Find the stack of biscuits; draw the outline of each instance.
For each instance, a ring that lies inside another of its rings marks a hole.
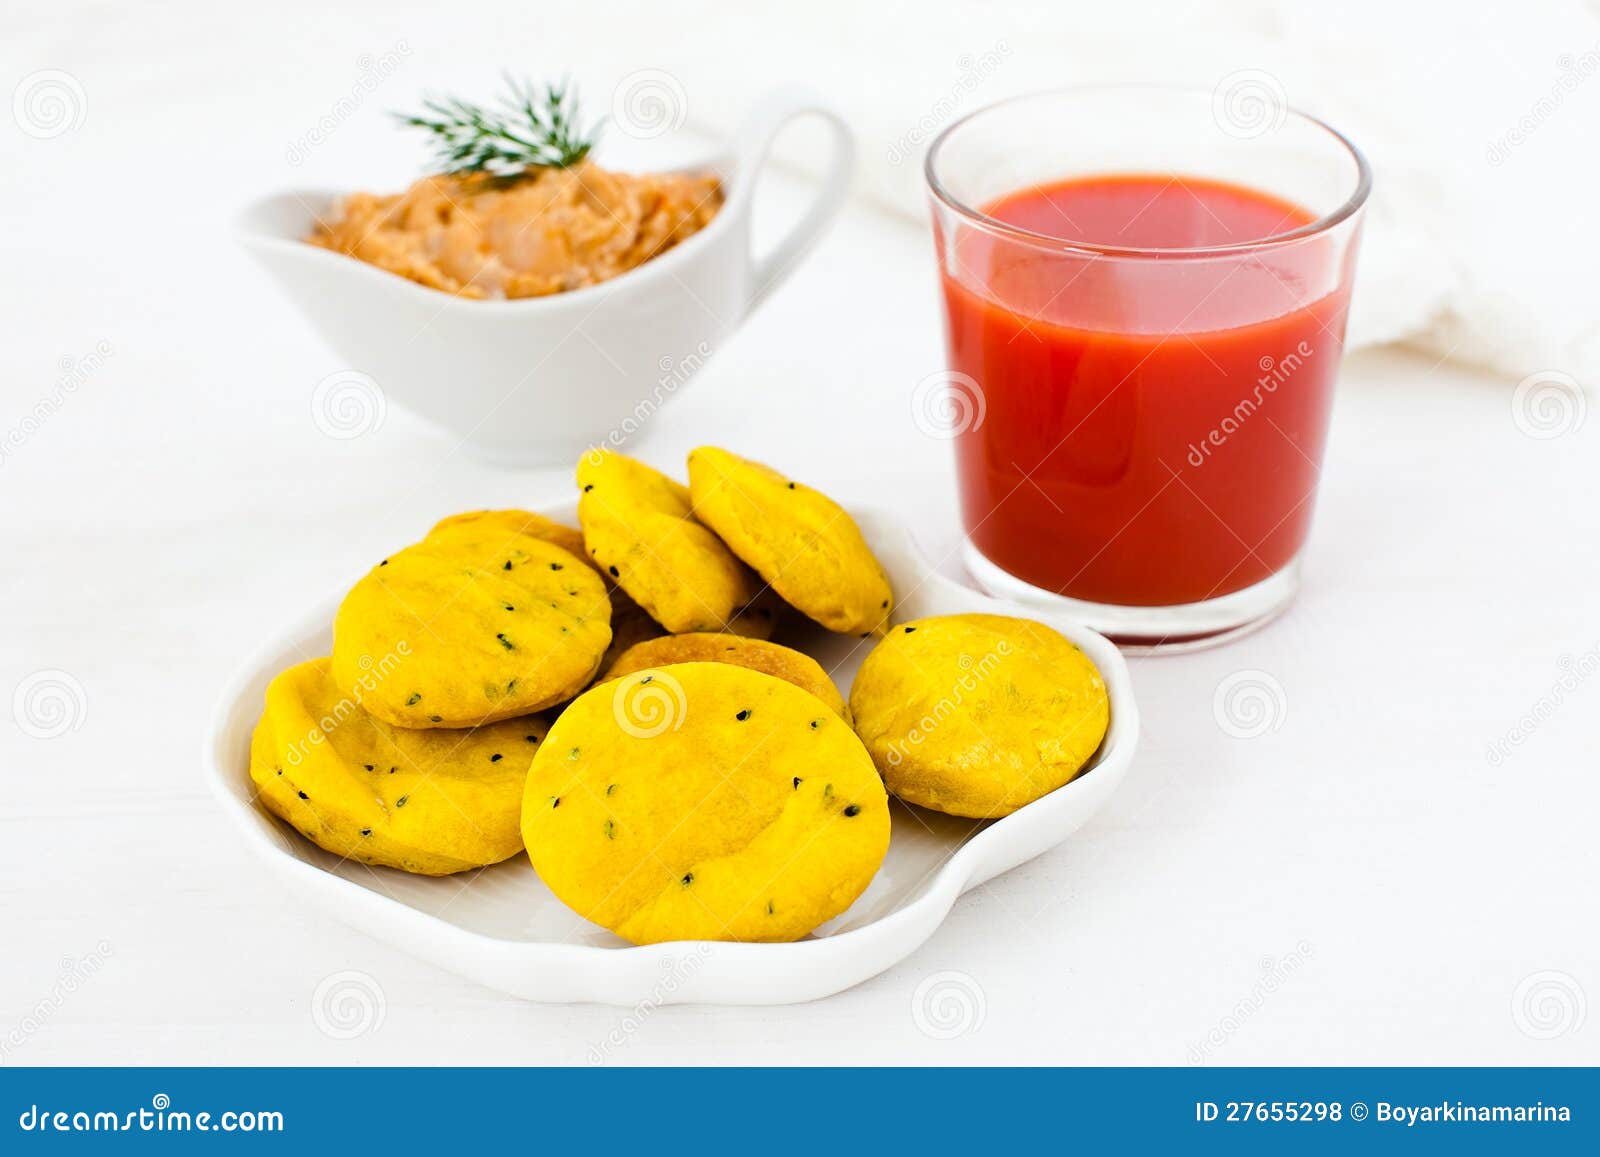
[[[456,874],[526,853],[545,884],[576,913],[635,943],[684,940],[793,941],[846,910],[872,881],[889,847],[891,793],[910,804],[979,819],[1006,815],[1069,781],[1092,759],[1110,720],[1105,685],[1090,661],[1058,632],[1027,619],[962,614],[895,622],[891,583],[850,514],[820,492],[725,450],[704,446],[688,456],[688,486],[611,450],[590,451],[578,466],[578,529],[523,510],[474,511],[442,520],[420,541],[384,558],[350,589],[335,617],[332,655],[293,666],[272,681],[252,746],[251,774],[265,808],[338,857],[424,875]],[[846,698],[816,659],[773,640],[797,615],[835,632],[875,641]]]

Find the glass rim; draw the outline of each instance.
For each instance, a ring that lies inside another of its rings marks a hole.
[[[1356,165],[1356,188],[1339,206],[1308,224],[1263,238],[1210,246],[1174,247],[1121,246],[1052,236],[1005,222],[956,197],[938,177],[935,166],[941,150],[953,133],[978,117],[1007,106],[1044,97],[1100,93],[1135,92],[1210,96],[1207,90],[1195,86],[1131,83],[1070,85],[1030,91],[995,101],[966,113],[940,131],[929,146],[923,163],[924,178],[933,197],[958,215],[984,230],[1053,251],[1098,256],[1139,258],[1208,257],[1247,253],[1289,244],[1327,232],[1355,215],[1365,205],[1372,187],[1372,171],[1363,153],[1350,139],[1323,120],[1285,104],[1284,112],[1321,130],[1342,147]]]

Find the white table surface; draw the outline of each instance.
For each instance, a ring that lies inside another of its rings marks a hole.
[[[924,948],[882,976],[827,1001],[791,1008],[656,1008],[635,1019],[615,1062],[1206,1063],[1555,1063],[1600,1061],[1600,923],[1596,922],[1600,627],[1600,416],[1548,441],[1528,437],[1513,419],[1511,385],[1392,352],[1347,361],[1302,596],[1288,616],[1223,650],[1133,662],[1146,731],[1126,788],[1074,841],[966,896]],[[240,846],[201,782],[199,747],[220,680],[265,634],[439,516],[466,507],[537,504],[567,494],[567,473],[483,467],[394,407],[379,430],[346,442],[325,437],[310,418],[314,383],[340,366],[225,237],[226,214],[251,191],[287,181],[278,155],[254,164],[247,132],[219,137],[222,162],[203,188],[163,184],[138,158],[177,131],[152,113],[169,82],[130,66],[72,137],[45,143],[8,135],[0,185],[8,226],[0,291],[0,427],[14,429],[68,365],[108,345],[74,393],[0,463],[0,704],[38,670],[67,671],[85,695],[74,730],[38,739],[0,709],[0,1063],[580,1063],[624,1018],[616,1008],[522,1004],[458,979],[292,903]],[[768,459],[851,500],[895,507],[937,555],[957,546],[949,446],[917,432],[910,392],[941,360],[929,242],[916,227],[853,208],[816,254],[631,448],[663,467],[706,440]],[[366,973],[382,991],[383,1019],[353,1040],[328,1035],[311,1012],[318,984],[344,969]],[[1265,672],[1283,691],[1275,729],[1250,739],[1228,734],[1213,709],[1218,686],[1239,671]],[[983,1014],[950,1040],[929,1037],[914,1002],[920,984],[945,971],[981,998]],[[1489,748],[1535,711],[1543,718],[1496,764]],[[239,109],[195,99],[190,114],[216,130]],[[94,956],[94,974],[63,993],[62,970]]]

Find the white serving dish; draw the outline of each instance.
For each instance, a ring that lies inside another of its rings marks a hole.
[[[551,1002],[598,1002],[628,1006],[679,1003],[776,1004],[818,999],[860,983],[907,957],[935,930],[960,894],[1064,841],[1105,803],[1128,770],[1140,727],[1127,667],[1119,651],[1103,637],[1070,621],[981,594],[935,572],[904,530],[880,513],[857,518],[894,584],[897,621],[944,613],[977,612],[1022,615],[1050,623],[1082,648],[1106,678],[1111,706],[1111,727],[1090,768],[1072,782],[1001,820],[976,823],[893,803],[891,847],[876,879],[850,909],[803,940],[786,944],[681,942],[636,947],[574,915],[545,887],[523,855],[478,873],[431,879],[341,860],[313,845],[254,804],[248,769],[250,737],[260,715],[266,685],[277,672],[306,658],[329,653],[335,598],[277,635],[230,679],[215,713],[205,756],[211,787],[249,845],[292,892],[362,931],[491,988],[523,998]],[[818,658],[846,691],[871,643],[817,630],[797,643]],[[544,512],[575,525],[574,507]]]
[[[694,170],[716,172],[727,194],[723,207],[708,226],[668,252],[611,281],[546,297],[506,301],[474,301],[419,285],[354,258],[304,243],[316,221],[332,212],[338,195],[328,190],[290,190],[263,197],[242,210],[235,226],[241,243],[272,275],[367,393],[376,392],[436,425],[482,457],[518,465],[569,464],[590,447],[619,437],[687,382],[752,309],[794,269],[842,204],[853,167],[853,140],[845,123],[818,98],[800,89],[775,91],[754,107],[736,136]],[[770,253],[752,255],[750,226],[757,176],[781,127],[800,116],[817,118],[831,131],[832,161],[808,208]]]

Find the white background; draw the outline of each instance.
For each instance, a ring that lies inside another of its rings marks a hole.
[[[993,94],[1085,56],[1126,79],[1206,79],[1268,63],[1293,96],[1299,76],[1320,78],[1316,112],[1376,126],[1386,117],[1361,86],[1407,80],[1369,62],[1409,52],[1433,71],[1389,120],[1446,123],[1460,141],[1492,142],[1549,86],[1558,56],[1594,47],[1593,20],[1579,5],[1527,6],[1509,32],[1475,12],[1447,21],[1341,11],[1337,38],[1271,6],[1232,5],[1199,32],[1188,17],[1136,13],[1142,44],[1124,27],[1052,41],[1033,6],[951,5],[948,21],[877,9],[852,32],[799,25],[801,8],[741,5],[733,54],[706,3],[542,17],[529,4],[382,7],[24,4],[9,0],[0,74],[6,94],[42,69],[67,71],[80,91],[68,132],[42,140],[0,115],[0,429],[10,432],[0,477],[0,1062],[580,1063],[622,1021],[619,1009],[521,1004],[457,979],[293,904],[238,846],[200,780],[200,742],[220,681],[267,632],[448,511],[565,498],[567,473],[485,468],[397,409],[362,438],[329,439],[311,418],[314,384],[341,367],[229,240],[228,215],[258,192],[289,185],[398,185],[420,158],[383,116],[429,88],[481,92],[501,66],[540,75],[572,63],[603,110],[616,79],[640,68],[669,68],[688,94],[691,124],[720,128],[762,81],[805,75],[839,95],[863,131],[864,195],[816,253],[633,448],[668,469],[698,442],[726,443],[856,501],[894,506],[937,556],[956,544],[949,449],[912,423],[911,389],[942,363],[930,246],[921,222],[873,207],[900,201],[908,170],[882,162],[926,102],[956,83],[955,55],[1010,37],[1017,69]],[[620,1062],[1190,1063],[1600,1062],[1600,936],[1596,920],[1600,629],[1600,422],[1583,395],[1557,389],[1538,410],[1513,389],[1526,375],[1583,368],[1545,357],[1559,342],[1496,347],[1493,373],[1461,368],[1431,328],[1426,353],[1367,350],[1346,363],[1302,598],[1287,617],[1242,643],[1196,656],[1134,661],[1146,732],[1126,789],[1071,843],[965,897],[927,946],[887,974],[831,1000],[792,1009],[653,1009],[612,1056]],[[1593,282],[1560,280],[1596,257],[1581,188],[1534,179],[1577,155],[1594,109],[1575,98],[1504,164],[1492,219],[1461,208],[1462,177],[1440,182],[1439,213],[1398,203],[1422,266],[1454,272],[1493,251],[1495,294],[1573,334],[1594,320]],[[312,997],[326,977],[353,968],[382,988],[383,1019],[349,1041],[319,1030]],[[1280,690],[1261,736],[1230,735],[1214,696],[1238,672],[1264,672]],[[359,82],[361,58],[405,43],[402,64],[294,166],[286,155]],[[9,702],[40,671],[66,672],[83,694],[52,739]],[[929,1037],[917,987],[945,970],[962,973],[975,1010],[951,1040]],[[903,114],[868,98],[894,89],[893,67],[919,95]],[[56,413],[24,430],[24,419],[70,375],[74,386]],[[62,971],[93,955],[100,967],[60,1000]],[[1446,38],[1397,48],[1394,29]],[[768,226],[795,194],[778,179]],[[1262,1001],[1251,998],[1269,970],[1285,977]]]

